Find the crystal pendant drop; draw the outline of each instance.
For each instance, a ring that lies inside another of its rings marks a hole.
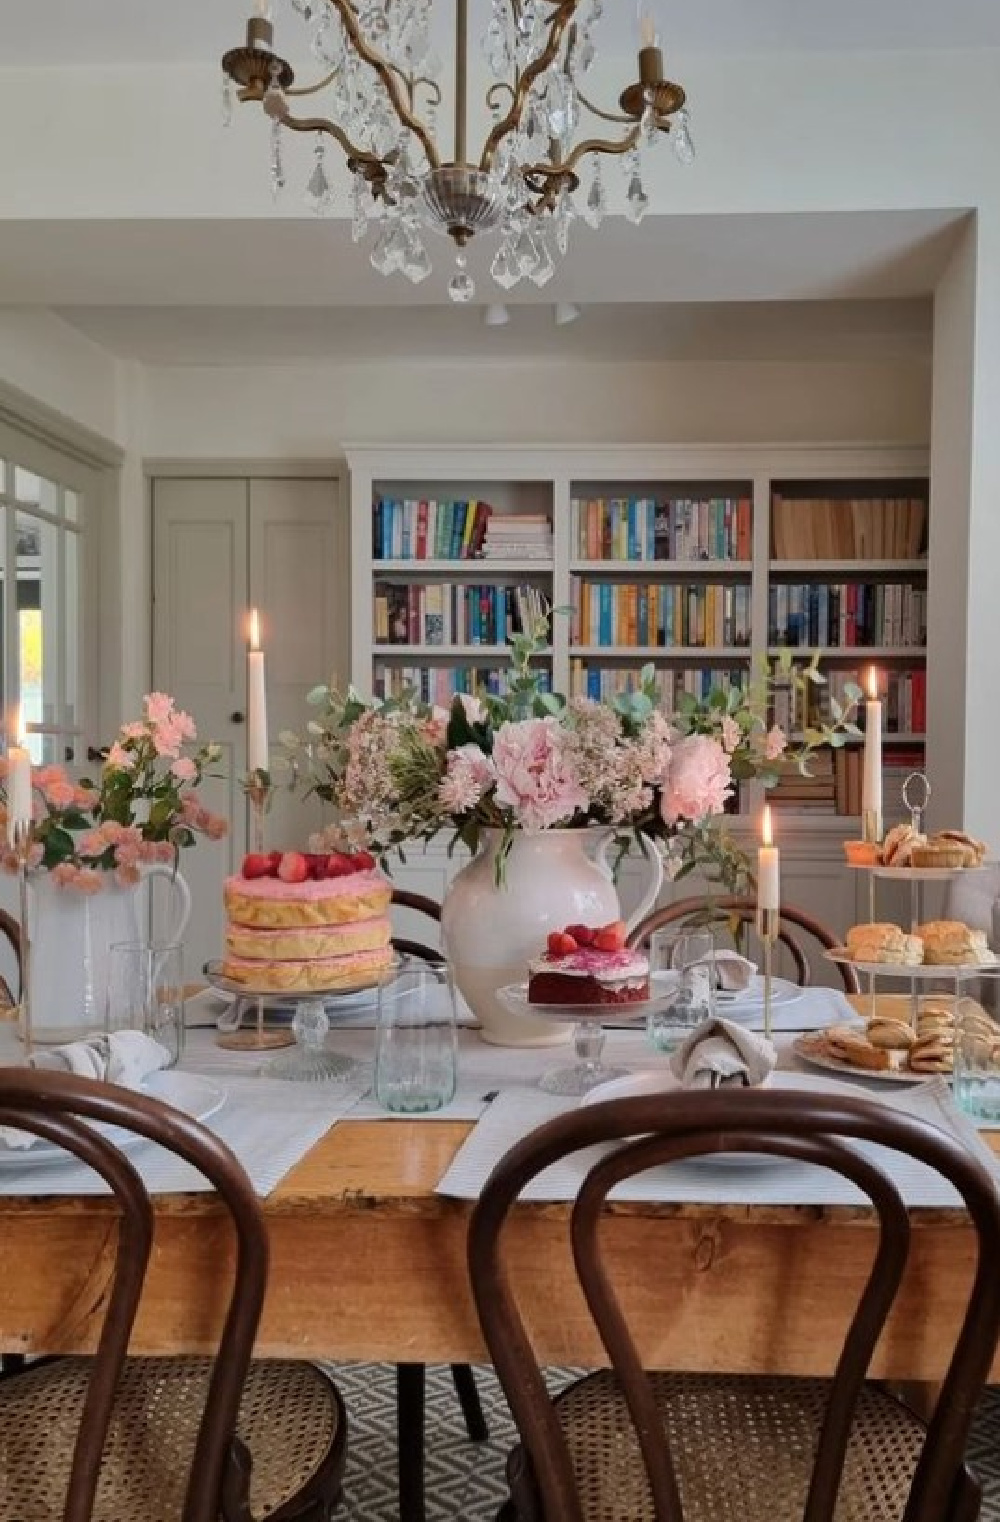
[[[318,142],[314,148],[315,163],[312,173],[307,183],[305,194],[305,203],[319,216],[329,209],[333,198],[333,191],[325,170],[325,149],[322,142]]]
[[[626,197],[625,214],[628,220],[637,225],[641,222],[649,208],[649,200],[644,188],[637,162],[632,167]]]
[[[402,268],[405,275],[414,285],[419,284],[431,274],[431,262],[424,244],[416,234],[411,234],[406,245],[406,251]]]
[[[512,251],[510,243],[506,241],[498,247],[491,264],[491,274],[493,279],[501,288],[508,290],[517,284],[520,279],[520,273],[512,257]]]
[[[531,233],[525,229],[518,238],[513,252],[516,266],[520,274],[526,276],[531,276],[539,257],[539,252]]]
[[[565,256],[568,250],[571,225],[576,215],[574,204],[570,192],[564,189],[552,214],[555,230],[556,245],[560,255]]]
[[[529,272],[529,277],[534,284],[540,288],[547,284],[554,276],[555,268],[545,238],[540,235],[535,238],[536,256],[535,264]]]
[[[312,0],[291,0],[294,9],[301,14],[307,22],[312,19],[314,8]]]
[[[657,140],[659,131],[657,116],[652,100],[647,100],[640,122],[640,137],[645,146],[654,146]]]
[[[675,155],[680,162],[686,165],[693,163],[696,155],[694,142],[690,130],[690,117],[686,108],[681,108],[675,115],[671,124],[670,135]]]
[[[586,74],[591,68],[595,59],[595,47],[588,27],[579,34],[574,56],[577,69],[580,74]]]
[[[225,128],[231,126],[233,117],[233,98],[232,83],[228,75],[223,74],[221,92],[221,107],[222,123]]]
[[[368,228],[370,201],[367,185],[363,174],[358,170],[353,178],[351,202],[352,214],[352,241],[358,244],[365,236]]]
[[[271,133],[270,166],[270,180],[272,193],[276,199],[284,187],[285,183],[281,134],[282,130],[280,120],[272,120]]]
[[[487,62],[492,73],[497,79],[504,79],[509,71],[512,61],[507,30],[495,11],[484,35],[483,47]]]
[[[599,160],[595,160],[593,180],[585,203],[584,216],[589,225],[596,229],[600,227],[606,212],[606,198],[602,181]]]
[[[448,293],[451,300],[457,304],[466,304],[473,300],[475,293],[475,283],[467,271],[467,260],[464,253],[459,253],[456,258],[457,272],[452,277],[448,285]]]

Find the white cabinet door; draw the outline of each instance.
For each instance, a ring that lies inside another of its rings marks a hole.
[[[337,481],[304,479],[271,480],[160,478],[153,485],[153,686],[171,693],[195,719],[200,739],[217,739],[223,747],[220,777],[203,789],[206,803],[229,819],[230,835],[221,845],[203,841],[183,855],[182,868],[191,885],[195,908],[186,940],[187,975],[196,976],[207,959],[220,956],[223,937],[222,884],[225,874],[237,870],[248,841],[248,808],[239,783],[246,772],[246,647],[249,607],[260,609],[266,665],[269,729],[272,748],[281,728],[301,728],[308,715],[304,696],[312,686],[347,668],[346,642],[348,581],[345,523],[339,522]],[[316,800],[305,806],[279,791],[266,824],[266,845],[276,848],[299,848],[323,816]]]

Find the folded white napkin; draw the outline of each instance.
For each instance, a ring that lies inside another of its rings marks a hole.
[[[716,987],[729,991],[742,991],[748,988],[757,970],[757,964],[730,949],[722,948],[715,951],[711,957],[706,957],[690,965],[698,966],[703,965],[714,966]]]
[[[122,1030],[34,1052],[27,1065],[42,1070],[69,1072],[131,1088],[137,1088],[152,1072],[168,1067],[172,1055],[157,1041],[138,1030]],[[38,1139],[33,1134],[7,1127],[0,1127],[0,1144],[17,1148],[29,1147]]]
[[[777,1053],[773,1044],[760,1035],[726,1019],[715,1017],[700,1024],[674,1052],[670,1060],[670,1069],[684,1088],[705,1088],[728,1083],[761,1085],[777,1064]]]

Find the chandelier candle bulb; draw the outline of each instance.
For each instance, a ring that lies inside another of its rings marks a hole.
[[[780,907],[780,853],[778,847],[774,846],[770,805],[765,805],[763,817],[762,834],[762,844],[758,850],[757,893],[757,906],[759,911],[773,910],[777,911]]]
[[[881,841],[883,804],[882,785],[882,704],[878,697],[878,671],[872,665],[867,672],[866,686],[868,698],[865,704],[865,730],[863,764],[862,809],[862,834],[864,840],[876,843]]]
[[[259,612],[255,608],[251,611],[250,624],[250,648],[248,652],[248,703],[247,766],[250,773],[269,770],[266,693],[264,661],[264,653],[260,646]]]

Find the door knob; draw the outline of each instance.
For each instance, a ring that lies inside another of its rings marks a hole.
[[[241,711],[237,710],[232,713],[230,717],[232,723],[237,724],[242,724],[245,720],[245,714]]]

